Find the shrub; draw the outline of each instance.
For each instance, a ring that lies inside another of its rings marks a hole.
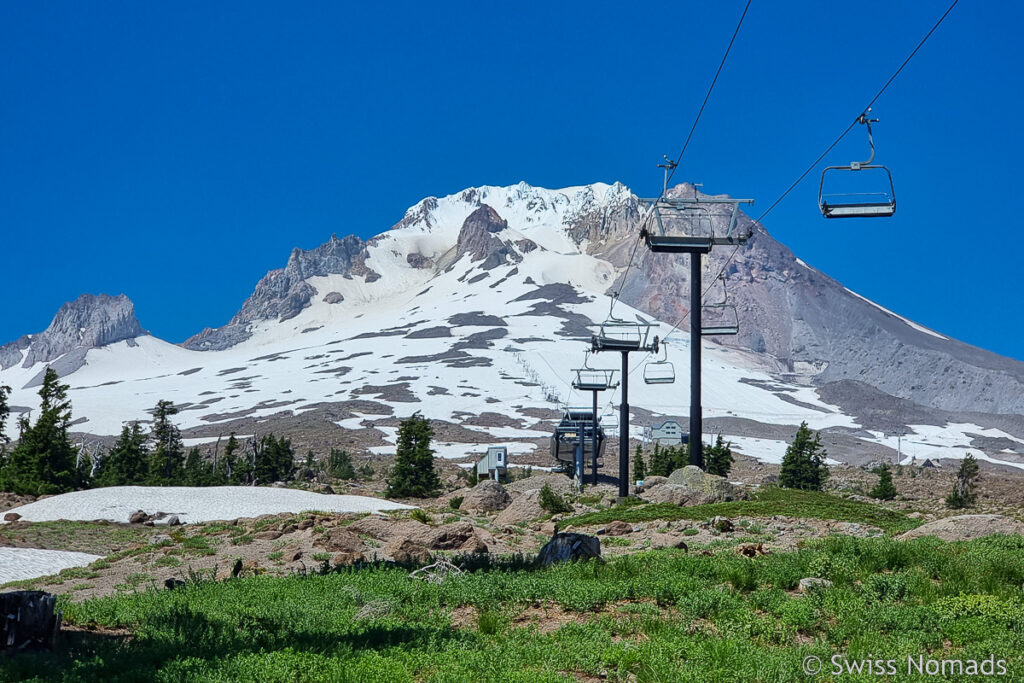
[[[573,508],[562,496],[558,494],[551,488],[549,484],[545,483],[540,492],[539,497],[539,504],[541,508],[551,514],[558,514],[571,512]]]
[[[427,513],[423,510],[419,508],[416,508],[411,511],[409,515],[412,520],[420,522],[424,524],[431,524],[431,519]]]
[[[459,510],[461,505],[464,500],[464,496],[454,496],[449,501],[449,507],[454,510]]]

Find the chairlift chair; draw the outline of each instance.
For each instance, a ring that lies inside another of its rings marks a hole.
[[[609,316],[609,318],[600,324],[598,333],[592,337],[592,350],[597,351],[634,351],[646,349],[648,345],[648,338],[651,327],[650,323],[625,321]]]
[[[645,230],[644,237],[649,250],[656,253],[690,253],[695,252],[706,253],[710,251],[714,241],[714,225],[709,209],[695,204],[695,200],[666,198],[662,197],[651,204],[656,230]],[[678,229],[675,224],[683,223],[687,225],[689,234],[678,234]]]
[[[829,166],[823,170],[819,186],[818,204],[823,216],[827,218],[872,217],[889,217],[894,214],[896,207],[895,191],[891,173],[887,167],[873,163],[875,152],[871,124],[879,120],[866,117],[870,109],[858,118],[858,123],[866,125],[870,147],[870,158],[864,162],[855,161],[846,166]],[[884,190],[871,192],[825,193],[825,177],[830,172],[856,172],[865,171],[877,171],[874,175],[881,177],[882,171],[888,183],[888,193]]]
[[[735,335],[739,334],[739,322],[738,311],[735,305],[729,303],[725,277],[720,275],[723,293],[721,301],[704,306],[701,315],[701,336],[714,336]]]
[[[675,382],[675,374],[674,365],[667,358],[667,346],[663,345],[664,355],[662,358],[647,362],[644,367],[643,374],[643,379],[646,384],[670,384]]]

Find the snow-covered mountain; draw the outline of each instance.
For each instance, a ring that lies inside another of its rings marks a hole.
[[[315,250],[294,249],[285,268],[269,272],[227,325],[201,332],[178,347],[142,332],[125,297],[84,297],[62,308],[48,330],[0,347],[0,383],[13,387],[12,404],[26,410],[36,405],[35,386],[47,362],[65,377],[82,432],[114,435],[125,421],[143,419],[159,398],[181,406],[180,421],[198,441],[234,430],[247,434],[281,424],[287,429],[324,428],[325,443],[360,432],[375,435],[357,443],[382,453],[392,449],[398,418],[419,411],[446,424],[439,432],[440,454],[455,458],[478,450],[476,444],[501,440],[517,455],[537,451],[560,404],[587,404],[590,398],[571,391],[571,369],[581,366],[593,325],[608,317],[608,291],[622,289],[615,317],[652,320],[681,381],[671,385],[645,385],[641,380],[644,357],[633,356],[630,394],[636,436],[660,417],[688,414],[688,334],[671,326],[687,313],[689,282],[685,259],[638,251],[625,283],[621,281],[635,243],[641,207],[635,195],[619,183],[550,190],[520,184],[509,187],[482,187],[419,202],[394,227],[369,240],[335,236]],[[951,340],[867,301],[803,262],[744,216],[739,229],[755,233],[727,266],[730,299],[738,305],[743,332],[722,344],[705,339],[704,400],[707,429],[728,434],[741,452],[778,461],[794,426],[803,421],[825,431],[832,457],[866,461],[895,455],[896,431],[904,430],[903,452],[906,457],[960,457],[969,450],[1014,467],[1024,456],[1024,364]],[[720,249],[710,255],[707,278],[716,273],[732,250]],[[613,422],[617,391],[602,397],[606,421]],[[592,359],[594,365],[617,368],[618,355]],[[682,185],[673,193],[695,193],[693,186]]]

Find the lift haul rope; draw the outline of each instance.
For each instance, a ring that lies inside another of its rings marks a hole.
[[[761,227],[762,222],[806,177],[839,143],[858,123],[861,117],[874,105],[956,6],[960,0],[954,0],[903,62],[858,115],[849,125],[779,197],[753,222],[754,226]],[[658,199],[662,198],[685,152],[717,81],[749,9],[752,0],[748,0],[706,95],[677,159],[669,164],[666,174],[666,181]],[[738,252],[740,245],[737,245],[722,265],[712,282],[723,274]],[[641,237],[638,236],[622,279],[622,286],[624,286]],[[679,329],[689,316],[689,310],[672,327],[662,340],[666,340]],[[629,375],[633,375],[637,369],[647,361],[649,353],[629,370]],[[641,233],[653,213],[648,211],[641,222]],[[613,307],[621,292],[621,288],[612,294]]]
[[[814,161],[753,223],[760,228],[763,220],[785,197],[803,181],[806,177],[838,144],[860,121],[898,76],[956,6],[960,0],[954,0],[951,4],[921,40],[909,55],[858,115],[849,125]],[[737,245],[716,274],[715,279],[721,276],[738,252],[740,245]],[[665,336],[665,339],[678,330],[680,325],[689,317],[688,311],[673,327]],[[637,368],[632,368],[631,373]]]

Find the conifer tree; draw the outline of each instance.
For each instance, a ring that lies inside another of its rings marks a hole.
[[[875,471],[879,476],[879,480],[869,495],[874,498],[881,500],[890,500],[894,499],[897,493],[893,480],[892,473],[887,464],[882,463]]]
[[[668,476],[673,470],[674,464],[671,449],[662,448],[658,442],[655,442],[652,453],[648,462],[647,475]]]
[[[149,469],[147,438],[138,423],[132,423],[131,426],[125,425],[117,441],[111,449],[102,459],[99,464],[99,471],[96,477],[96,485],[103,486],[139,485],[147,482]]]
[[[331,476],[341,479],[350,480],[356,478],[356,472],[351,460],[351,457],[347,451],[332,448],[328,460],[328,471]]]
[[[71,405],[67,398],[68,385],[61,384],[57,372],[47,366],[39,393],[41,399],[40,414],[36,424],[30,426],[26,418],[19,420],[21,435],[18,443],[4,463],[3,471],[0,475],[0,488],[26,495],[58,494],[72,490],[78,485],[77,451],[68,436],[71,414]]]
[[[170,401],[159,400],[152,412],[154,419],[150,437],[154,444],[150,458],[149,479],[150,484],[169,486],[180,485],[183,479],[184,449],[179,428],[169,419],[179,411]]]
[[[646,475],[646,468],[643,456],[643,452],[641,446],[638,444],[635,451],[633,465],[633,476],[634,482],[644,481]]]
[[[283,480],[289,477],[294,466],[294,453],[290,441],[282,436],[276,440],[272,433],[262,437],[257,444],[254,444],[255,452],[253,471],[253,478],[256,483],[266,483]]]
[[[811,432],[806,422],[802,422],[791,445],[787,449],[783,459],[778,481],[781,487],[821,491],[828,476],[828,468],[825,461],[827,454],[820,441],[820,434]]]
[[[980,471],[977,461],[972,454],[968,454],[961,462],[952,491],[946,499],[947,506],[954,509],[959,509],[973,506],[976,501],[976,494],[974,490]]]
[[[733,455],[731,449],[731,443],[725,443],[723,437],[720,433],[717,437],[715,446],[710,446],[706,449],[707,455],[707,466],[706,470],[708,473],[720,476],[727,476],[733,463]]]
[[[400,423],[395,463],[388,481],[388,497],[427,497],[435,494],[441,487],[441,482],[434,468],[433,451],[430,447],[433,431],[428,420],[417,412]]]
[[[10,409],[8,403],[8,397],[11,392],[11,387],[4,385],[0,385],[0,465],[2,465],[7,446],[10,442],[9,438],[6,434],[6,423],[10,413]]]
[[[192,447],[188,452],[185,460],[184,471],[184,484],[188,486],[208,486],[213,485],[213,468],[212,463],[208,463],[204,460],[198,447]]]
[[[248,462],[244,456],[240,455],[241,445],[232,431],[226,444],[223,459],[223,476],[225,483],[232,485],[240,485],[248,482],[248,476],[250,472],[250,467]]]

